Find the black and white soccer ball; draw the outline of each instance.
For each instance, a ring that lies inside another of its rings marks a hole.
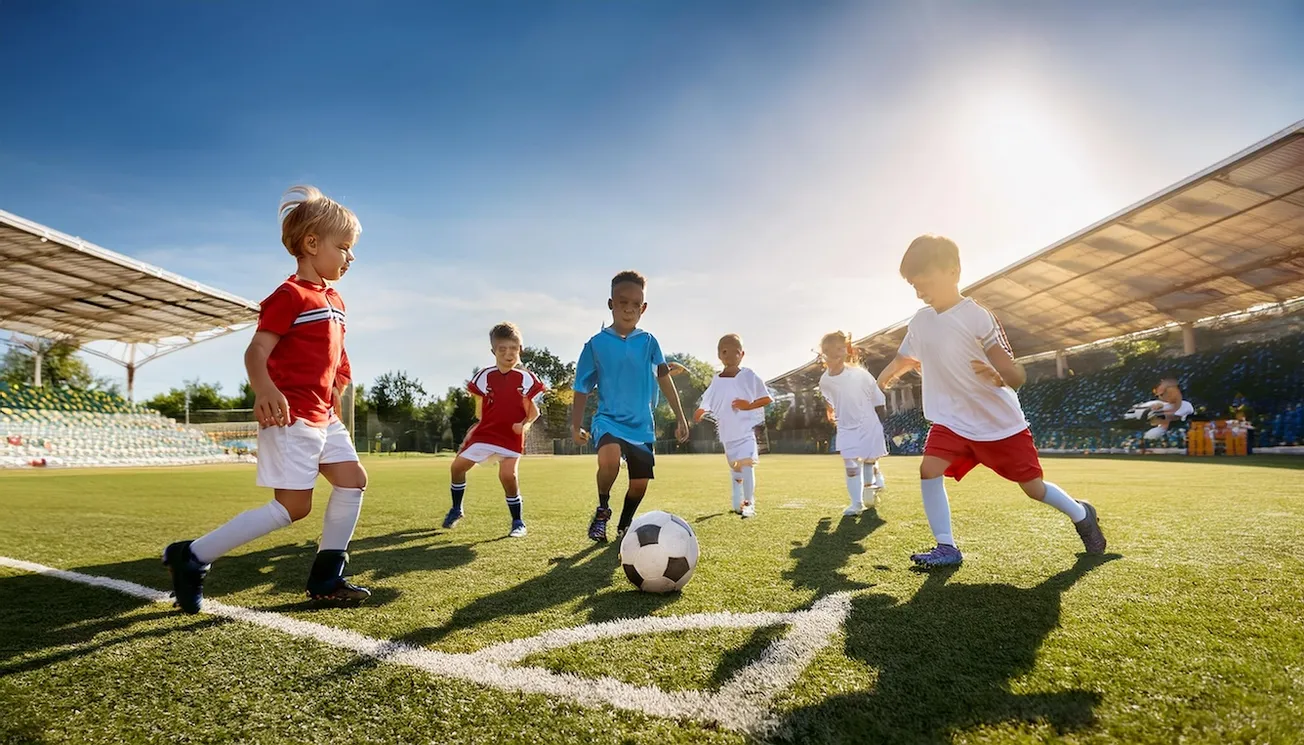
[[[692,578],[699,556],[699,544],[693,529],[681,518],[662,511],[654,511],[645,514],[633,521],[621,542],[620,555],[623,568],[628,579],[640,590],[645,592],[662,593],[681,590]]]

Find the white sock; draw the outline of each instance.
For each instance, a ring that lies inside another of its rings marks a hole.
[[[346,551],[353,535],[359,517],[363,499],[364,490],[334,487],[326,508],[323,523],[322,536],[319,546],[319,551],[331,550]]]
[[[742,484],[743,498],[745,502],[755,505],[755,478],[753,466],[744,466],[742,469]]]
[[[1043,503],[1065,513],[1075,524],[1086,517],[1085,507],[1071,497],[1055,484],[1045,481],[1046,494],[1043,499]]]
[[[283,505],[274,499],[263,506],[243,512],[207,534],[192,542],[191,551],[201,563],[208,564],[238,547],[281,528],[289,526],[292,521],[288,512]]]
[[[924,509],[931,529],[938,544],[956,545],[952,532],[950,508],[943,477],[921,480],[921,487]]]
[[[730,474],[732,489],[732,507],[735,512],[741,511],[742,505],[744,498],[744,488],[743,477],[741,473],[731,469]]]
[[[852,505],[863,504],[863,492],[864,488],[863,475],[863,470],[857,463],[854,467],[854,475],[847,475],[846,482]],[[852,465],[847,465],[846,470],[850,472],[853,468]]]

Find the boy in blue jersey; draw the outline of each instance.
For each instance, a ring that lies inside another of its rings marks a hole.
[[[645,300],[646,277],[635,271],[623,271],[612,279],[609,303],[613,321],[585,344],[577,364],[572,415],[572,438],[581,445],[595,439],[598,453],[597,489],[599,505],[587,532],[591,541],[607,542],[607,524],[611,517],[610,492],[620,470],[622,456],[628,467],[629,485],[616,532],[623,534],[630,524],[653,476],[655,435],[653,413],[660,392],[667,399],[677,419],[676,436],[681,443],[688,439],[689,425],[671,378],[672,364],[668,364],[655,337],[636,327],[647,307]],[[582,428],[586,400],[597,389],[599,398],[592,424],[592,435]]]

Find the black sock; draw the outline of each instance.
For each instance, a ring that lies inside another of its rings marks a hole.
[[[466,482],[459,484],[451,484],[450,489],[452,500],[452,509],[461,513],[463,499],[466,487]]]
[[[609,509],[610,495],[609,493],[599,493],[598,498],[599,503],[599,507]]]
[[[617,529],[620,530],[627,528],[632,522],[635,513],[642,500],[643,497],[636,497],[626,494]]]
[[[521,520],[522,510],[522,499],[520,495],[505,498],[513,520]]]

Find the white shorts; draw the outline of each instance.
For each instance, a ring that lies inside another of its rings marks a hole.
[[[306,490],[314,488],[320,465],[358,461],[358,456],[347,428],[337,419],[332,419],[326,427],[314,427],[299,419],[287,427],[272,426],[260,429],[258,435],[257,470],[257,485],[261,487],[291,490]]]
[[[887,446],[881,425],[874,423],[851,429],[845,429],[839,428],[836,432],[836,445],[839,453],[844,460],[853,460],[874,461],[887,455]]]
[[[725,452],[728,463],[732,466],[743,461],[750,461],[753,466],[759,461],[759,452],[757,440],[754,435],[746,437],[724,444]]]
[[[472,443],[459,452],[457,456],[478,463],[495,463],[504,459],[521,458],[521,453],[512,451],[502,447],[486,443]]]

